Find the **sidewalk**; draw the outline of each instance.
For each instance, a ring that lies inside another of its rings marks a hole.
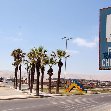
[[[49,94],[42,92],[40,92],[40,96],[36,96],[36,94],[34,90],[33,89],[33,93],[30,93],[29,90],[25,90],[23,91],[16,89],[15,89],[12,87],[5,86],[3,83],[0,83],[0,100],[6,100],[17,99],[21,99],[34,98],[47,97],[51,97],[60,96],[60,94]]]
[[[0,87],[0,100],[4,100],[17,99],[22,99],[35,97],[33,95],[25,94],[21,91],[11,88],[7,87]]]

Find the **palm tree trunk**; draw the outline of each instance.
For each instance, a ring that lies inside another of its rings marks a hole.
[[[39,96],[39,78],[40,74],[39,67],[36,66],[37,77],[36,86],[36,96]]]
[[[31,82],[30,89],[30,93],[32,93],[33,83],[32,76],[32,72],[31,74]]]
[[[51,95],[51,74],[49,74],[49,92]]]
[[[34,78],[35,70],[35,64],[33,62],[31,70],[31,84],[30,89],[30,93],[32,93],[33,86],[34,82]]]
[[[20,73],[20,81],[19,86],[19,90],[21,90],[21,63],[19,67]]]
[[[30,70],[28,76],[28,80],[29,90],[30,88]]]
[[[34,72],[32,75],[32,85],[33,83],[34,85]],[[33,84],[32,86],[32,90],[33,88]]]
[[[14,78],[14,89],[15,87],[15,76]]]
[[[31,80],[30,89],[30,93],[32,93],[33,85],[33,68],[31,68]]]
[[[41,79],[41,92],[43,92],[43,81],[44,75],[44,71],[40,71],[42,72]]]
[[[59,90],[60,80],[61,68],[62,67],[59,67],[58,76],[57,84],[56,89],[56,94],[59,94]]]
[[[18,66],[16,66],[15,71],[15,89],[17,89],[17,72]]]

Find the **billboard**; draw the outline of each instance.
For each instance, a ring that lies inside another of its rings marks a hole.
[[[102,70],[111,70],[111,7],[106,8],[100,9],[100,17],[99,32],[99,69]]]

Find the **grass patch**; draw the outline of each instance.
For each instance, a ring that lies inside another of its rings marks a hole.
[[[98,93],[111,93],[111,90],[109,89],[103,89],[99,90],[98,88],[98,90],[94,89],[91,89],[90,91],[95,94]]]
[[[69,96],[70,95],[81,95],[85,94],[84,90],[83,92],[81,92],[76,89],[71,90],[70,92],[66,92],[65,89],[60,87],[59,92],[60,94]],[[51,91],[52,94],[56,94],[56,88],[52,88]],[[48,89],[46,87],[45,89],[44,87],[43,92],[48,93]]]

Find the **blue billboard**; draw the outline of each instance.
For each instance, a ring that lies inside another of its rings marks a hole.
[[[106,8],[100,9],[100,17],[99,32],[99,69],[102,70],[111,70],[111,7]]]

